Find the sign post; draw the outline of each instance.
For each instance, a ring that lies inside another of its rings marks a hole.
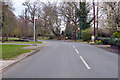
[[[33,25],[34,30],[34,34],[33,35],[34,39],[32,40],[34,40],[34,44],[33,44],[35,47],[35,32],[36,34],[35,25],[35,21],[37,21],[37,18],[36,20],[34,16],[34,27]]]

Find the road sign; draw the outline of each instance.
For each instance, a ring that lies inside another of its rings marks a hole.
[[[35,21],[38,21],[36,18]]]

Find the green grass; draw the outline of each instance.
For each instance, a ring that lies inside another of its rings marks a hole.
[[[3,44],[2,47],[2,57],[3,59],[7,59],[12,58],[24,53],[30,52],[30,50],[28,49],[22,49],[23,47],[27,47],[27,45],[9,45]]]
[[[8,41],[4,43],[13,43],[26,44],[33,44],[34,42],[33,41],[25,42],[19,42],[15,41],[17,42],[13,41]],[[36,44],[42,44],[42,42],[40,41],[35,41]]]
[[[81,38],[81,40],[72,41],[75,42],[84,42]]]
[[[8,38],[8,40],[19,40],[19,38]],[[0,37],[0,40],[2,40],[2,37]],[[6,38],[3,39],[6,40]]]
[[[58,40],[56,39],[51,39],[40,37],[39,37],[36,39],[43,40]]]
[[[0,43],[0,60],[2,57],[2,45]]]

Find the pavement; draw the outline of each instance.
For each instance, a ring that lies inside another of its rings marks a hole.
[[[52,44],[46,48],[27,58],[22,60],[11,68],[12,69],[7,70],[3,75],[3,78],[118,78],[118,55],[107,51],[97,47],[90,45],[82,43],[69,42],[59,41],[42,41],[45,42]]]

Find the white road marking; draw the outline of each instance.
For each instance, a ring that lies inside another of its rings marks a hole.
[[[91,68],[89,66],[82,57],[81,55],[80,57],[81,59],[87,68],[88,69],[90,70]]]
[[[76,48],[75,50],[77,53],[78,55],[79,53],[77,49]]]
[[[75,48],[75,46],[72,47]]]

